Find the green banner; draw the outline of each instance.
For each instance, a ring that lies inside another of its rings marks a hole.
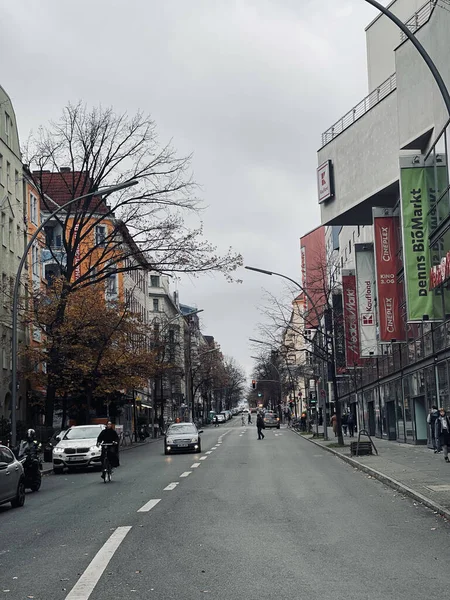
[[[439,290],[429,291],[429,277],[431,265],[439,263],[439,248],[430,249],[429,244],[430,231],[434,228],[437,220],[436,209],[430,210],[432,206],[436,201],[436,178],[443,181],[437,181],[438,188],[445,189],[446,173],[445,167],[434,168],[417,166],[419,167],[401,168],[402,229],[403,237],[405,281],[406,285],[407,315],[408,321],[422,321],[425,315],[430,320],[439,320],[443,318],[442,298]]]

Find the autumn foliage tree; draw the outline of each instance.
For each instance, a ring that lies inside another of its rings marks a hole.
[[[45,367],[50,347],[58,346],[57,377],[54,381],[58,398],[68,398],[70,403],[78,407],[78,414],[83,410],[87,414],[97,401],[103,402],[120,390],[144,387],[157,368],[155,353],[150,347],[147,329],[139,315],[131,313],[128,306],[122,303],[106,303],[104,299],[104,286],[98,285],[80,289],[70,294],[68,298],[63,322],[55,326],[61,290],[64,283],[60,278],[38,299],[34,298],[33,309],[29,317],[34,328],[42,332],[42,343],[31,345],[25,352],[24,361],[28,366],[28,375],[36,387],[44,387],[46,383]]]

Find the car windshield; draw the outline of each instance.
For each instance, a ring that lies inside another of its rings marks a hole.
[[[101,429],[98,427],[93,427],[88,426],[84,427],[81,427],[69,429],[63,439],[65,440],[86,439],[96,439],[100,433]]]
[[[196,428],[191,424],[176,424],[171,426],[170,426],[168,430],[168,435],[175,434],[196,434],[197,432]]]
[[[266,413],[265,416],[267,418],[275,418],[275,414],[273,413]]]

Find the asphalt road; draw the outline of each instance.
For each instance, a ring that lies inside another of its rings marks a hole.
[[[129,599],[192,600],[205,597],[210,599],[351,600],[418,599],[448,596],[450,578],[448,571],[449,527],[441,518],[359,472],[314,445],[287,430],[266,430],[266,440],[257,441],[255,427],[243,428],[238,422],[204,431],[202,454],[164,456],[159,442],[124,452],[111,484],[103,484],[97,471],[46,477],[39,493],[28,494],[24,509],[0,508],[0,598],[19,600],[104,600]]]

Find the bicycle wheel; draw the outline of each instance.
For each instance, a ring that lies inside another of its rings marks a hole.
[[[108,467],[107,474],[108,482],[111,482],[112,471],[111,466],[108,462]],[[106,482],[106,478],[105,476],[105,480]]]

